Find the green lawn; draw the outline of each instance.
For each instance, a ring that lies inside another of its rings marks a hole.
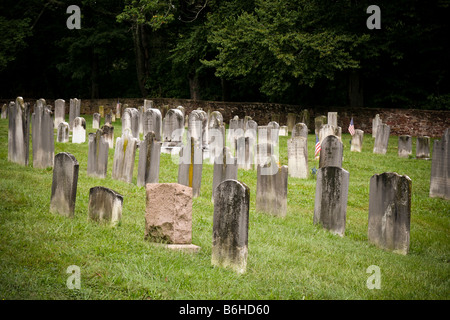
[[[288,211],[285,219],[255,212],[256,170],[239,170],[238,179],[250,186],[251,194],[247,272],[240,276],[230,270],[211,266],[213,206],[211,200],[213,168],[208,163],[203,166],[201,197],[193,199],[193,243],[202,249],[197,255],[171,251],[144,241],[145,188],[136,186],[138,151],[136,157],[133,184],[112,180],[113,149],[109,153],[108,172],[106,180],[86,176],[88,144],[55,143],[55,154],[63,151],[72,153],[80,163],[75,215],[73,219],[49,213],[52,178],[52,170],[34,169],[31,165],[24,167],[8,162],[8,120],[1,119],[0,127],[0,299],[450,299],[450,201],[428,197],[429,190],[431,161],[399,158],[397,154],[397,137],[391,135],[387,155],[372,154],[373,140],[370,134],[364,136],[362,153],[349,152],[350,134],[343,134],[344,152],[343,168],[350,172],[350,180],[345,237],[341,238],[313,224],[315,177],[307,179],[288,178]],[[389,171],[407,175],[412,179],[412,202],[410,244],[410,253],[405,256],[382,250],[368,243],[367,234],[368,222],[369,182],[371,175]],[[124,197],[122,224],[114,228],[89,221],[87,217],[89,189],[95,186],[105,186],[117,191]],[[169,155],[161,154],[160,182],[176,182],[178,168]],[[79,266],[81,274],[81,289],[69,290],[65,284],[70,275],[65,272],[70,265]],[[370,265],[379,266],[381,273],[381,288],[370,290],[365,283],[371,274],[365,272]],[[308,135],[309,168],[319,165],[313,158],[315,135]],[[287,165],[287,137],[280,137],[280,162]],[[92,128],[92,116],[85,116],[89,132],[95,132]],[[115,123],[115,137],[121,136],[120,120]],[[415,138],[412,149],[415,155]]]

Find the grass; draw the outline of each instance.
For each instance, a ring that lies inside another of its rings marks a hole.
[[[255,212],[256,170],[239,170],[238,178],[251,188],[251,197],[247,272],[240,276],[230,270],[211,266],[211,257],[213,205],[211,201],[213,166],[204,163],[200,197],[193,199],[193,243],[202,248],[198,254],[175,252],[155,246],[144,240],[145,188],[136,186],[138,151],[136,157],[133,184],[111,180],[113,149],[109,153],[108,172],[106,180],[86,176],[88,144],[55,143],[55,154],[63,151],[72,153],[80,163],[75,218],[69,219],[49,212],[52,177],[52,170],[21,166],[7,161],[8,146],[8,120],[1,119],[0,127],[0,299],[271,299],[450,299],[450,201],[428,197],[431,161],[401,158],[397,157],[397,137],[391,135],[387,155],[372,154],[373,138],[365,134],[362,153],[350,152],[349,146],[350,134],[343,134],[344,152],[343,168],[350,172],[350,180],[345,237],[336,236],[313,224],[315,178],[299,179],[288,177],[288,211],[285,219]],[[367,242],[369,190],[369,180],[372,174],[392,171],[409,176],[412,180],[412,200],[410,253],[405,256],[382,250]],[[114,228],[89,221],[87,217],[89,188],[100,185],[111,188],[124,196],[122,224]],[[176,182],[178,168],[169,155],[161,154],[160,182]],[[66,271],[70,265],[79,265],[81,273],[81,289],[69,290],[65,284],[69,276]],[[381,273],[381,289],[368,290],[366,282],[370,275],[366,270],[371,265],[379,266]],[[317,163],[313,157],[315,136],[309,134],[308,141],[310,171]],[[287,165],[287,137],[280,137],[280,162]],[[95,132],[92,128],[92,116],[85,116],[89,132]],[[121,134],[121,126],[119,121],[114,124],[116,138]]]

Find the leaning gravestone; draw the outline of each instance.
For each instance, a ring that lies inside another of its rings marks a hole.
[[[305,137],[297,136],[293,136],[292,138],[287,140],[288,156],[288,162],[289,174],[291,177],[302,178],[308,178],[308,159],[307,140]]]
[[[447,128],[442,136],[441,140],[434,140],[432,160],[431,168],[430,191],[429,193],[430,197],[439,197],[450,201],[450,128]]]
[[[99,186],[90,189],[89,196],[89,208],[88,210],[90,219],[95,221],[109,223],[113,226],[119,224],[122,216],[123,200],[123,196],[115,191],[105,187]]]
[[[22,97],[18,97],[15,102],[10,102],[8,109],[9,128],[8,129],[8,160],[12,162],[17,163],[24,166],[28,166],[29,156],[29,142],[30,118],[30,108],[29,104],[24,102]]]
[[[112,176],[113,179],[122,181],[132,183],[134,166],[135,162],[135,158],[137,146],[137,139],[132,136],[130,130],[126,130],[121,137],[117,138],[116,143],[114,157],[113,161]]]
[[[95,133],[90,133],[88,139],[89,139],[88,146],[88,154],[87,175],[89,176],[101,178],[106,178],[108,159],[109,144],[105,141],[102,130],[98,129]]]
[[[59,123],[57,131],[57,142],[64,143],[70,142],[69,141],[69,124],[66,122],[62,122],[60,123]]]
[[[319,162],[319,168],[331,166],[342,168],[343,152],[343,144],[337,137],[333,135],[328,135],[323,141],[321,145],[320,155]]]
[[[72,143],[84,143],[86,140],[86,123],[85,119],[81,117],[78,117],[74,119],[73,124]]]
[[[160,110],[155,108],[147,108],[143,115],[143,132],[144,138],[149,132],[153,132],[157,141],[161,141],[162,119]]]
[[[374,145],[373,153],[382,154],[386,154],[389,140],[390,131],[390,127],[386,124],[382,124],[377,127],[376,131],[376,135]]]
[[[213,233],[213,238],[211,263],[216,266],[223,267],[229,267],[237,273],[245,273],[247,264],[248,250],[248,229],[249,221],[250,189],[243,183],[236,180],[225,180],[219,184],[215,190],[214,198]]]
[[[221,153],[215,158],[214,163],[213,175],[212,196],[212,202],[214,202],[214,191],[217,186],[224,180],[232,179],[237,180],[238,166],[237,162],[237,158],[233,157],[229,148],[228,147],[224,147]]]
[[[141,142],[139,148],[140,149],[139,154],[138,172],[137,179],[137,186],[144,186],[148,183],[158,183],[159,179],[160,154],[161,150],[161,144],[157,140],[155,134],[151,131],[146,134],[144,141]]]
[[[403,254],[407,254],[409,250],[410,236],[411,200],[411,189],[412,183],[410,178],[406,175],[401,176],[394,172],[385,172],[385,173],[373,175],[370,180],[369,203],[368,237],[369,241],[379,247]]]
[[[50,212],[54,213],[58,213],[64,216],[73,217],[75,208],[79,165],[75,157],[69,153],[63,152],[57,154],[54,159],[53,175],[50,205]]]
[[[182,148],[180,152],[179,162],[178,177],[178,183],[187,186],[191,187],[193,190],[193,197],[198,197],[200,194],[201,180],[202,174],[203,160],[202,151],[198,144],[197,140],[194,138],[192,136]]]
[[[325,229],[329,230],[333,233],[341,236],[345,235],[346,214],[348,193],[349,181],[349,173],[340,167],[330,166],[319,168],[317,173],[316,192],[315,199],[313,223],[322,225]]]
[[[55,99],[55,111],[54,124],[54,128],[58,128],[58,127],[61,122],[65,122],[65,100],[61,99],[57,99],[56,101]]]
[[[412,139],[410,135],[402,135],[398,137],[398,156],[400,157],[407,158],[411,153],[412,155]]]
[[[94,113],[93,115],[93,119],[92,128],[95,129],[99,129],[100,127],[101,120],[101,116],[100,113]]]
[[[352,137],[351,142],[351,146],[350,151],[357,152],[362,152],[362,146],[364,134],[364,131],[360,130],[361,129],[356,129],[354,134]]]
[[[81,100],[74,98],[75,99],[70,99],[69,114],[69,128],[72,132],[74,123],[75,118],[80,117],[81,107]]]
[[[419,159],[429,159],[430,155],[430,137],[428,136],[418,136],[416,142],[416,158]]]
[[[34,113],[32,115],[32,143],[33,163],[33,167],[42,169],[53,166],[54,156],[54,124],[51,110],[46,106],[46,102],[43,98],[36,102]]]
[[[378,113],[375,117],[376,118],[372,119],[372,137],[375,138],[376,138],[378,126],[381,125],[382,125],[382,121]]]

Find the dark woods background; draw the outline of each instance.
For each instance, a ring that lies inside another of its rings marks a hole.
[[[0,8],[0,98],[14,98],[19,95],[29,98],[93,98],[160,97],[205,100],[270,102],[304,105],[433,109],[450,110],[450,23],[450,1],[441,0],[419,1],[398,0],[394,1],[266,0],[243,1],[195,0],[69,0],[1,0]],[[66,12],[68,5],[78,5],[81,10],[81,30],[70,30],[65,26],[69,16]],[[381,30],[369,30],[365,23],[371,14],[365,11],[373,3],[381,8]]]

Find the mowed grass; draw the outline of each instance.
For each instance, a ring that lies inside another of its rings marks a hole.
[[[213,166],[204,163],[200,197],[193,199],[193,243],[202,249],[197,255],[173,251],[156,246],[144,240],[145,188],[136,186],[138,151],[136,157],[133,185],[110,179],[114,150],[109,151],[108,173],[106,180],[86,176],[88,144],[55,143],[55,154],[63,151],[72,153],[80,163],[75,215],[72,220],[49,212],[52,178],[52,169],[33,169],[30,145],[30,164],[27,168],[8,161],[8,120],[2,119],[0,125],[0,299],[319,299],[450,299],[450,201],[428,197],[431,161],[399,158],[397,154],[397,137],[391,135],[387,155],[373,154],[373,137],[364,135],[363,153],[350,152],[350,134],[343,134],[344,152],[343,168],[350,172],[350,180],[345,237],[341,238],[313,224],[315,180],[312,175],[307,179],[288,178],[288,212],[285,218],[274,217],[264,213],[255,212],[256,170],[239,170],[238,178],[251,188],[247,273],[239,275],[230,270],[211,266],[212,226],[214,206],[211,202]],[[382,250],[367,242],[369,192],[369,180],[372,175],[388,171],[408,175],[412,180],[412,202],[410,244],[410,253],[405,256]],[[114,228],[88,221],[89,189],[95,186],[105,186],[122,194],[124,199],[122,223]],[[178,167],[167,154],[161,154],[160,182],[177,182]],[[67,269],[71,264],[80,267],[81,289],[69,290],[66,284],[68,278]],[[368,289],[367,280],[373,274],[365,272],[370,265],[379,266],[381,274],[381,289]],[[315,135],[308,135],[309,170],[318,165],[313,156]],[[280,162],[287,165],[287,137],[280,137]],[[114,125],[116,138],[122,133],[119,119]],[[89,132],[95,132],[92,128],[92,116],[85,116]],[[412,149],[415,155],[415,138]]]

